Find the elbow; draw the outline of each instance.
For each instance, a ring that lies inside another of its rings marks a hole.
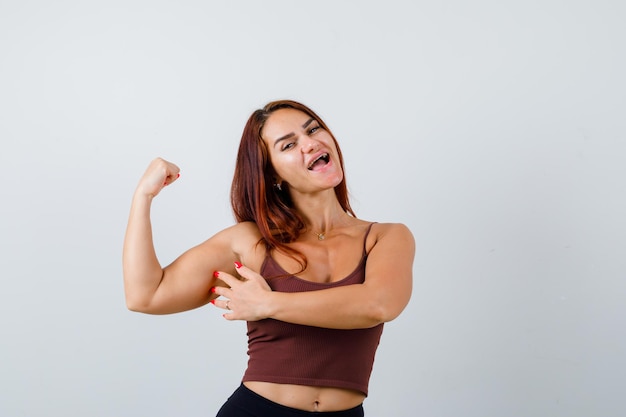
[[[382,319],[383,322],[389,322],[396,319],[400,314],[401,313],[397,311],[393,311],[391,312],[386,312]]]
[[[374,326],[383,323],[392,321],[400,315],[408,303],[408,300],[400,300],[378,299],[371,304],[368,316]]]
[[[126,306],[129,311],[134,312],[143,312],[143,309],[141,308],[139,304],[132,302],[127,299],[126,302]]]
[[[367,307],[367,312],[361,317],[364,319],[362,325],[359,327],[366,328],[370,328],[390,321],[397,317],[397,314],[395,315],[390,312],[388,308],[380,304],[373,304]]]
[[[150,313],[149,302],[146,301],[137,297],[132,297],[127,294],[125,298],[126,307],[129,311],[143,313]]]
[[[142,308],[138,305],[130,302],[127,300],[126,302],[126,306],[129,311],[134,312],[143,312]]]
[[[383,323],[389,322],[393,320],[400,314],[394,310],[383,305],[379,305],[373,309],[370,319],[374,326]]]
[[[364,328],[370,328],[393,320],[398,317],[402,310],[400,307],[399,303],[393,302],[386,297],[378,295],[370,298],[364,297],[359,305],[359,312],[358,314],[361,322],[359,327]]]
[[[369,311],[371,319],[378,324],[392,321],[399,317],[409,303],[411,296],[411,290],[398,294],[388,294],[377,291],[375,296],[371,299]]]

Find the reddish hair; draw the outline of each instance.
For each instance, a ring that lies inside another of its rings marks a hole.
[[[262,130],[270,115],[277,110],[287,108],[299,110],[316,120],[331,136],[337,148],[341,168],[344,173],[343,179],[334,189],[338,200],[344,211],[356,217],[350,205],[346,183],[343,157],[336,139],[322,119],[307,106],[292,100],[282,100],[271,102],[252,113],[244,128],[238,152],[231,190],[231,204],[237,222],[251,221],[257,225],[267,249],[272,250],[276,249],[300,259],[303,271],[306,267],[306,259],[302,254],[286,245],[299,237],[305,225],[300,215],[295,209],[291,200],[287,184],[283,184],[282,191],[276,188],[274,182],[276,175],[271,163],[266,142],[261,137]]]

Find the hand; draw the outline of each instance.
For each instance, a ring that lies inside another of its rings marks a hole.
[[[146,170],[139,183],[137,188],[137,192],[144,195],[148,195],[154,197],[166,186],[177,180],[180,176],[180,170],[178,166],[161,158],[155,158],[150,164]]]
[[[268,318],[270,309],[269,297],[273,291],[262,276],[250,269],[236,262],[237,272],[244,279],[241,280],[234,276],[222,271],[216,271],[214,275],[230,287],[214,287],[211,291],[220,296],[227,298],[225,299],[215,299],[211,301],[215,306],[230,311],[222,316],[228,320],[238,320],[255,321]]]

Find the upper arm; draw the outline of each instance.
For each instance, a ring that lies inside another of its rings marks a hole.
[[[412,272],[415,253],[415,244],[413,236],[408,228],[402,224],[380,224],[381,229],[377,236],[376,242],[369,253],[367,261],[365,281],[363,285],[367,287],[371,294],[375,294],[375,304],[380,310],[381,321],[390,321],[401,313],[410,300],[412,288]]]
[[[213,277],[213,273],[218,270],[234,273],[234,262],[242,257],[242,242],[251,242],[249,228],[240,223],[218,233],[204,242],[188,250],[163,269],[162,278],[148,304],[142,307],[140,311],[152,314],[169,314],[193,309],[204,305],[217,296],[210,292],[211,287],[225,284]]]

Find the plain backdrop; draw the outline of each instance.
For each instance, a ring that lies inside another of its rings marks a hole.
[[[121,271],[121,248],[132,192],[146,165],[159,155],[180,165],[182,178],[158,197],[153,208],[155,244],[163,265],[233,222],[228,199],[238,140],[251,111],[276,98],[294,98],[314,108],[335,132],[346,158],[348,183],[357,215],[365,220],[405,223],[414,233],[417,246],[412,301],[401,317],[386,326],[365,404],[367,417],[618,416],[625,415],[626,353],[626,4],[619,0],[465,1],[252,1],[130,0],[86,1],[0,0],[0,415],[4,417],[83,416],[212,416],[239,383],[247,360],[245,322],[226,322],[212,306],[170,316],[148,316],[125,309]]]

